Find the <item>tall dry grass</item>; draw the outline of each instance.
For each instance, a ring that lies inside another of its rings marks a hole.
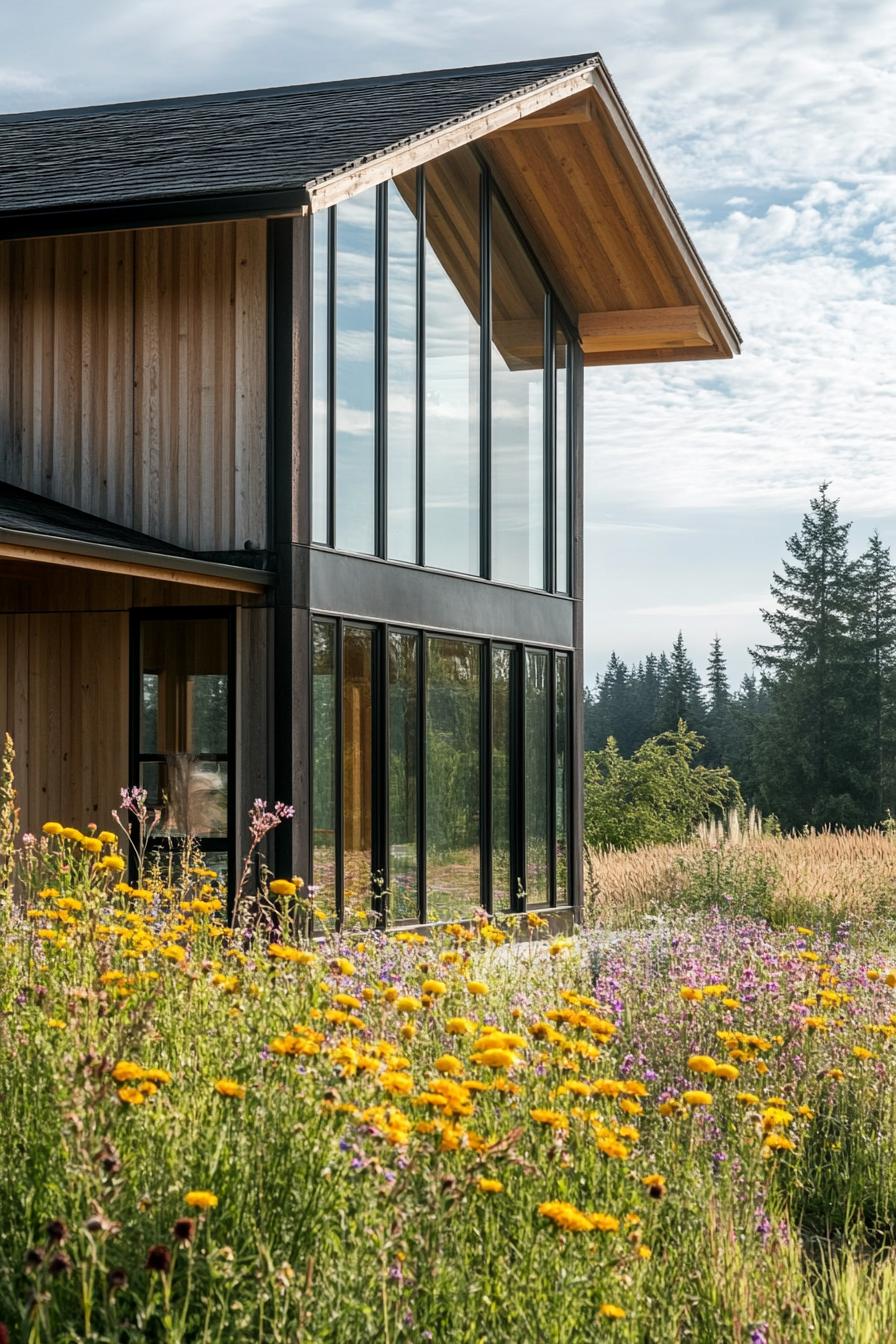
[[[585,851],[585,903],[587,922],[613,928],[632,926],[644,919],[687,909],[722,908],[767,919],[775,927],[795,922],[830,928],[848,922],[857,929],[896,922],[896,838],[881,830],[819,832],[795,836],[765,835],[749,825],[730,835],[708,830],[688,845],[651,847],[637,852]]]

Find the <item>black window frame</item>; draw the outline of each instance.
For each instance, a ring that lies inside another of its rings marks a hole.
[[[391,621],[379,622],[315,611],[310,620],[334,626],[337,718],[333,736],[335,756],[335,923],[344,926],[344,811],[343,636],[346,625],[374,630],[372,681],[373,710],[372,869],[371,916],[377,927],[414,929],[428,924],[426,751],[427,747],[428,639],[433,638],[459,639],[478,644],[480,659],[479,714],[480,818],[480,904],[490,915],[495,913],[492,854],[493,816],[492,780],[493,690],[493,651],[510,650],[511,743],[510,800],[510,914],[518,916],[529,910],[543,912],[574,910],[578,896],[574,865],[570,861],[573,779],[571,691],[574,650]],[[389,906],[391,883],[389,844],[389,636],[393,631],[416,637],[416,772],[417,919],[391,921]],[[536,905],[522,898],[526,894],[526,773],[520,768],[525,747],[525,659],[528,651],[547,653],[548,777],[548,901]],[[564,901],[557,903],[557,660],[566,659],[567,679],[565,820],[567,853],[567,882]],[[315,749],[313,679],[309,667],[309,738],[312,756]],[[309,817],[314,815],[313,782],[314,768],[309,771]],[[312,844],[310,882],[315,883]]]
[[[152,622],[225,620],[227,628],[227,753],[200,753],[198,758],[227,762],[227,837],[193,837],[202,854],[225,854],[227,861],[226,905],[230,917],[235,892],[236,836],[236,714],[237,699],[236,678],[236,609],[231,605],[217,605],[132,608],[130,612],[129,637],[129,730],[128,737],[129,777],[139,786],[141,764],[165,761],[165,753],[140,751],[140,742],[142,715],[142,678],[141,633],[143,625]],[[147,846],[147,855],[155,851],[168,851],[176,845],[179,837],[151,836]],[[134,857],[131,853],[129,872],[131,879],[135,876]],[[132,818],[131,829],[136,840],[136,823]]]
[[[577,388],[573,348],[578,345],[575,327],[483,153],[474,144],[462,147],[476,158],[480,171],[480,484],[479,493],[480,561],[478,574],[467,577],[492,579],[492,474],[491,357],[492,323],[491,284],[493,202],[498,201],[545,290],[544,429],[544,573],[542,586],[510,585],[569,598],[575,597],[573,514],[578,421],[575,411]],[[388,536],[388,331],[388,182],[374,186],[377,223],[375,305],[374,518],[375,558],[400,566],[408,561],[390,559]],[[412,170],[416,175],[417,252],[416,257],[416,549],[415,566],[433,568],[426,563],[425,507],[425,332],[426,164]],[[336,231],[338,203],[312,217],[311,228],[326,227],[328,240],[327,351],[327,527],[312,519],[312,537],[319,529],[328,539],[310,544],[335,549],[335,383]],[[556,506],[556,472],[557,450],[555,381],[556,369],[555,331],[562,327],[567,341],[566,456],[566,583],[558,586]],[[312,341],[320,338],[312,330]]]

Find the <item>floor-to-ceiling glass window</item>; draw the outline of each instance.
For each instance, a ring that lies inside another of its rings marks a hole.
[[[338,549],[374,554],[376,547],[375,325],[376,267],[376,189],[371,189],[336,207],[334,427],[335,476],[334,527],[335,544]]]
[[[568,899],[568,839],[570,750],[569,690],[569,658],[567,654],[557,654],[555,658],[555,752],[556,770],[555,793],[555,846],[556,858],[555,875],[556,905],[565,905]]]
[[[386,186],[387,264],[386,285],[386,337],[387,341],[386,416],[388,513],[387,520],[387,554],[390,559],[413,562],[417,559],[417,220],[417,174],[412,172],[395,179]]]
[[[389,794],[388,801],[389,888],[391,897],[389,915],[392,922],[417,921],[419,908],[418,865],[418,766],[419,732],[418,677],[419,640],[418,634],[392,630],[388,634]]]
[[[513,649],[496,646],[492,650],[491,685],[492,710],[491,727],[492,752],[491,757],[491,833],[493,910],[506,913],[512,906],[512,789],[513,767],[512,756],[513,728],[512,685]]]
[[[429,636],[426,657],[426,844],[427,916],[430,921],[471,917],[481,903],[480,874],[480,775],[481,763],[480,684],[481,645],[478,641]]]
[[[426,166],[425,259],[425,563],[430,566],[472,574],[480,573],[480,368],[481,364],[480,219],[481,169],[472,151],[464,149]]]
[[[350,923],[365,919],[370,913],[373,872],[372,835],[373,747],[373,670],[375,633],[372,628],[345,624],[343,641],[343,694],[342,698],[343,772],[343,791],[344,919]]]
[[[528,650],[525,656],[524,725],[525,833],[526,899],[529,907],[547,904],[549,900],[549,848],[551,800],[550,795],[550,731],[549,654],[545,651]]]
[[[331,917],[336,915],[337,855],[337,669],[336,624],[331,621],[314,621],[312,635],[312,696],[313,714],[312,737],[312,813],[313,875],[316,888],[315,905]]]
[[[227,876],[229,801],[229,623],[227,617],[141,618],[139,628],[139,734],[137,764],[140,786],[146,790],[149,809],[160,811],[161,820],[154,837],[166,845],[193,838],[226,883]]]
[[[327,544],[329,532],[329,299],[329,250],[330,216],[328,211],[314,217],[312,223],[312,530],[313,541]]]
[[[555,590],[561,594],[568,594],[570,590],[570,434],[569,418],[571,406],[570,390],[571,358],[564,329],[557,325],[554,336],[555,363]]]
[[[500,202],[494,199],[492,211],[491,284],[492,299],[491,400],[492,571],[493,579],[534,587],[545,587],[545,323],[546,291],[510,219]]]

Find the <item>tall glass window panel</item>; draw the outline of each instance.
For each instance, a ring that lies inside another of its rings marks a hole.
[[[417,178],[414,172],[401,176],[387,185],[387,409],[388,497],[387,544],[389,558],[413,563],[417,556],[417,468],[416,464],[417,366]]]
[[[328,320],[329,312],[329,211],[313,216],[312,225],[312,539],[325,545],[328,541],[329,484],[328,438],[329,434],[329,374]]]
[[[417,845],[418,773],[418,706],[417,699],[418,635],[392,631],[389,635],[388,662],[389,765],[389,869],[390,901],[389,918],[392,923],[415,921],[419,918]]]
[[[569,657],[565,654],[557,654],[555,674],[555,711],[556,717],[555,740],[556,765],[555,782],[555,806],[556,810],[555,833],[556,857],[556,905],[564,905],[569,902],[568,881],[568,839],[570,754],[569,749],[570,724],[569,719]]]
[[[426,168],[425,260],[425,562],[429,566],[473,574],[480,573],[480,169],[472,151],[463,149],[437,160]]]
[[[336,661],[335,625],[331,622],[314,621],[312,635],[312,785],[313,879],[317,889],[314,899],[315,906],[331,919],[335,918],[336,910],[337,780]]]
[[[430,922],[470,917],[481,903],[480,886],[480,645],[474,641],[432,637],[427,640],[426,769],[426,837],[427,915]]]
[[[546,905],[549,900],[549,819],[552,802],[550,798],[549,681],[549,654],[543,651],[527,651],[525,665],[525,722],[524,741],[526,894],[528,907]]]
[[[374,631],[370,628],[345,625],[343,640],[343,918],[346,925],[352,927],[367,920],[371,911],[372,863],[373,705],[372,686]]]
[[[335,467],[335,544],[338,549],[373,554],[376,541],[375,362],[376,190],[372,189],[336,207],[335,354],[335,414],[334,437]]]
[[[226,840],[228,821],[228,625],[225,619],[144,620],[140,628],[141,704],[139,752],[140,784],[147,790],[149,807],[162,813],[158,834],[171,838],[193,837],[214,843]]]
[[[491,771],[492,811],[492,877],[493,911],[500,913],[510,912],[512,906],[512,866],[511,791],[512,769],[511,753],[513,736],[511,690],[512,649],[495,647],[492,653],[492,744]]]
[[[492,578],[537,588],[545,587],[545,314],[546,292],[505,210],[495,199],[492,214],[492,348],[491,352],[492,516]]]
[[[555,533],[556,549],[556,592],[567,595],[570,591],[570,435],[569,431],[571,362],[570,350],[564,330],[558,326],[555,330],[555,495],[556,517]]]

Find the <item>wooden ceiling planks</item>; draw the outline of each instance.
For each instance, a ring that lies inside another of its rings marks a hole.
[[[598,342],[583,340],[586,365],[731,356],[739,347],[738,337],[631,127],[626,137],[627,119],[614,94],[596,85],[588,91],[589,118],[581,116],[582,95],[531,118],[498,130],[480,142],[498,181],[532,238],[553,283],[578,321],[580,315],[647,313],[641,328],[648,332],[652,322],[661,335],[650,348],[623,322],[616,322],[621,344],[613,348],[610,335]],[[657,311],[697,308],[702,325],[699,340],[688,325],[670,320],[665,331]],[[677,344],[675,330],[682,330],[682,342]]]

